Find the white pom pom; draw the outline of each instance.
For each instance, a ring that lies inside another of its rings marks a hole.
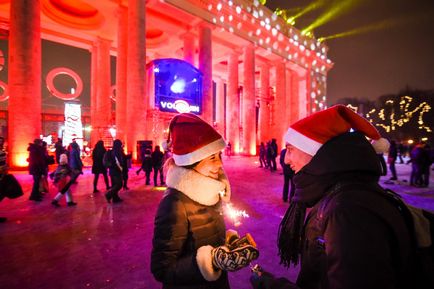
[[[388,140],[384,138],[380,138],[380,139],[371,141],[371,144],[374,148],[377,153],[387,153],[389,149],[390,145],[389,141]]]

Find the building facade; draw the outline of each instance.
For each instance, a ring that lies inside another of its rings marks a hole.
[[[259,142],[275,138],[282,145],[282,137],[289,124],[304,116],[326,107],[326,88],[327,72],[333,65],[327,57],[327,47],[313,38],[304,35],[257,1],[148,0],[70,0],[1,0],[0,5],[0,37],[7,42],[7,51],[4,64],[8,71],[7,79],[0,82],[3,92],[0,98],[0,117],[4,116],[0,123],[7,127],[7,139],[11,166],[26,166],[27,144],[42,133],[47,116],[41,100],[45,92],[63,101],[87,104],[82,116],[90,123],[88,141],[91,146],[104,135],[108,128],[116,128],[116,137],[124,142],[127,151],[137,158],[137,142],[149,140],[160,145],[167,136],[167,124],[176,112],[167,111],[167,106],[184,109],[196,107],[183,100],[173,103],[156,101],[155,70],[149,68],[159,59],[182,60],[201,72],[200,116],[217,128],[231,144],[234,154],[254,155]],[[87,50],[90,55],[87,66],[91,74],[84,78],[76,71],[67,67],[44,73],[41,39]],[[66,93],[57,88],[55,79],[62,75],[72,79],[72,90]],[[88,83],[90,94],[88,103],[82,97],[83,88]],[[62,115],[64,106],[53,107],[54,114]],[[51,85],[46,92],[40,88]]]

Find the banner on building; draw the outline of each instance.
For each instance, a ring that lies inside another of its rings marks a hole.
[[[79,145],[82,150],[83,144],[83,129],[81,117],[81,105],[73,103],[65,103],[65,126],[63,136],[63,146],[67,146],[75,139]]]

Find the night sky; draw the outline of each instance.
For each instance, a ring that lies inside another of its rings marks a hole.
[[[329,36],[357,29],[366,29],[366,32],[344,37],[326,40],[326,44],[329,48],[328,57],[334,62],[334,66],[329,72],[327,86],[328,104],[335,104],[340,98],[353,97],[360,99],[375,99],[379,96],[387,94],[396,94],[407,86],[411,88],[429,90],[434,89],[434,0],[334,0],[322,0],[318,1],[304,0],[267,0],[266,6],[273,10],[277,7],[284,8],[302,8],[314,2],[321,4],[317,9],[303,16],[296,20],[295,27],[301,30],[333,7],[344,8],[348,3],[348,8],[335,17],[313,31],[316,38]]]

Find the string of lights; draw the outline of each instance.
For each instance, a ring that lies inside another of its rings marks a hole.
[[[399,106],[395,106],[395,100],[387,100],[381,109],[371,109],[366,115],[367,119],[375,125],[384,129],[388,133],[394,131],[408,123],[415,121],[417,121],[417,125],[418,129],[428,133],[432,133],[432,128],[427,125],[424,121],[424,115],[432,109],[430,105],[425,101],[415,106],[413,102],[414,98],[410,96],[402,96],[399,102]]]

